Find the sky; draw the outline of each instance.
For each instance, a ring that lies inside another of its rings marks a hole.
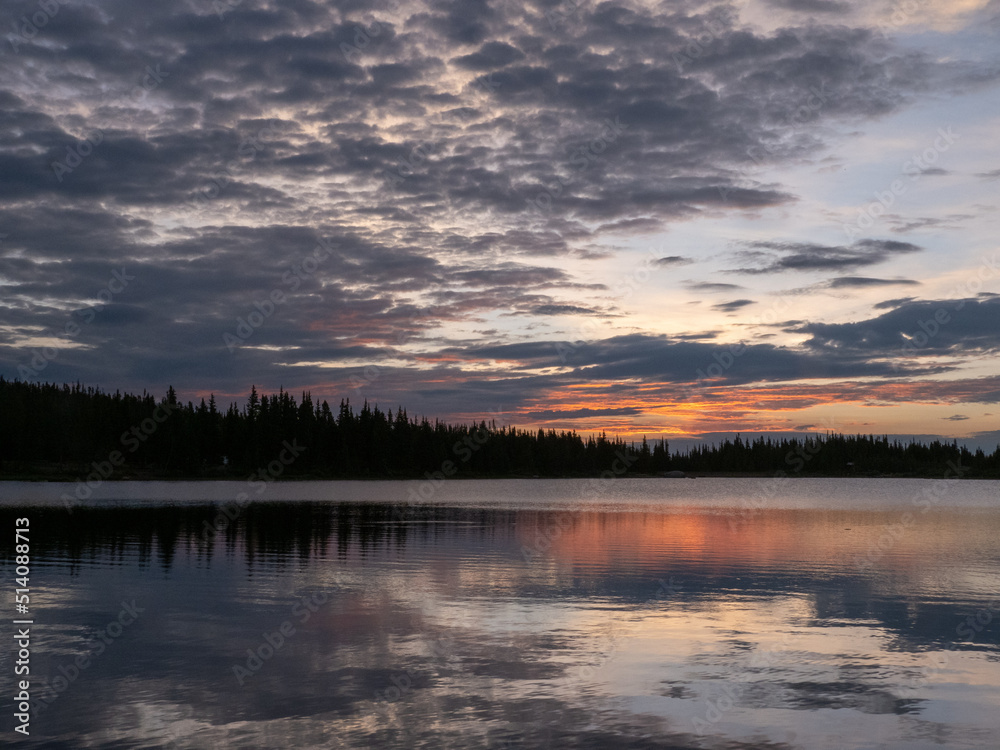
[[[739,432],[836,432],[969,438],[992,448],[1000,438],[1000,249],[997,244],[1000,167],[1000,1],[735,0],[731,2],[444,1],[315,3],[308,0],[196,0],[157,4],[72,0],[14,0],[0,13],[0,376],[161,394],[172,384],[183,399],[243,400],[251,387],[405,409],[412,416],[685,440]]]

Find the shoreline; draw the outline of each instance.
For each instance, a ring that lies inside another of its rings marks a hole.
[[[659,479],[665,481],[724,478],[793,479],[943,479],[1000,481],[1000,477],[982,476],[953,476],[945,477],[939,473],[903,474],[827,474],[811,473],[779,474],[771,472],[701,472],[678,477],[667,477],[651,474],[620,474],[614,479]],[[142,482],[244,482],[257,474],[228,474],[223,476],[171,475],[125,475],[102,478],[101,483]],[[268,483],[291,484],[306,482],[375,482],[384,481],[413,482],[428,481],[427,476],[322,476],[305,475],[271,479]],[[474,475],[446,477],[432,481],[537,480],[570,480],[599,479],[601,475],[534,475],[512,474],[508,475]],[[9,483],[63,484],[86,482],[86,474],[77,473],[54,476],[41,476],[37,474],[22,474],[0,475],[0,484]]]

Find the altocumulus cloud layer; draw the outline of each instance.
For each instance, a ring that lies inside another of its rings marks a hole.
[[[615,266],[628,244],[697,220],[794,209],[805,197],[767,171],[816,157],[834,133],[898,114],[927,97],[996,90],[998,65],[901,43],[865,15],[871,8],[845,2],[760,4],[782,14],[780,25],[762,26],[745,3],[492,2],[360,3],[221,1],[153,3],[51,1],[6,3],[0,74],[0,374],[160,391],[170,382],[183,393],[243,394],[250,385],[310,389],[320,397],[366,396],[439,416],[477,416],[500,406],[518,421],[626,425],[693,399],[729,405],[727,420],[753,413],[747,389],[787,381],[786,402],[760,399],[778,410],[825,402],[851,390],[834,384],[874,377],[888,402],[919,398],[919,387],[997,349],[995,300],[976,291],[928,343],[895,356],[943,302],[906,298],[886,313],[872,307],[848,320],[766,318],[729,366],[730,343],[750,335],[724,326],[768,304],[755,279],[823,273],[814,285],[830,290],[919,291],[920,279],[873,277],[874,266],[923,255],[920,237],[886,238],[887,229],[837,243],[774,234],[719,247],[656,251],[635,278],[683,276],[685,289],[703,294],[714,317],[666,333],[596,269]],[[699,261],[722,252],[729,282],[698,270]],[[947,381],[968,400],[972,379],[993,376],[981,371]]]

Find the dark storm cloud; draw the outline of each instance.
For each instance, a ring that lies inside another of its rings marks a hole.
[[[604,237],[659,231],[672,221],[791,204],[797,199],[786,187],[747,180],[744,169],[811,158],[823,148],[827,122],[878,117],[901,109],[916,96],[986,85],[995,71],[899,47],[873,30],[849,27],[823,0],[788,0],[783,6],[820,12],[836,26],[809,20],[768,33],[741,27],[734,9],[683,1],[652,10],[604,2],[548,17],[541,6],[436,0],[422,4],[285,2],[134,4],[113,0],[102,4],[66,3],[30,38],[8,25],[0,67],[0,271],[5,286],[0,321],[0,373],[13,377],[32,356],[31,335],[62,338],[64,344],[37,377],[142,388],[172,381],[179,387],[243,390],[249,372],[263,382],[323,383],[417,341],[444,354],[478,350],[449,340],[438,327],[479,317],[615,314],[604,283],[568,270],[568,263],[613,255]],[[703,342],[648,337],[607,341],[585,349],[597,358],[578,367],[577,378],[606,377],[690,377],[690,362],[710,362],[714,348]],[[749,273],[798,270],[846,271],[917,251],[916,245],[867,239],[845,248],[761,242]],[[814,352],[755,347],[735,370],[767,379],[824,371]],[[136,277],[73,338],[60,333],[123,270]],[[275,289],[288,298],[233,352],[222,341]],[[322,236],[337,245],[313,273],[294,275]],[[881,366],[838,356],[828,361],[831,372],[878,373]],[[515,384],[512,377],[504,398],[525,399],[524,388],[558,387],[555,376]],[[15,0],[3,8],[7,20],[39,12],[35,0]],[[465,398],[488,398],[489,387],[473,381],[455,386]],[[406,391],[406,368],[384,368],[384,380]],[[695,261],[686,255],[666,255],[653,263],[669,269]],[[513,334],[500,334],[494,350],[513,356]],[[738,286],[704,281],[695,291],[733,291]],[[437,363],[440,379],[465,377],[455,366]],[[695,39],[709,40],[695,56],[690,53]]]

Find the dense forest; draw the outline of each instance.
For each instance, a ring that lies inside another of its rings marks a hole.
[[[163,397],[106,392],[90,387],[10,381],[0,378],[0,477],[75,478],[101,468],[113,478],[186,477],[241,477],[269,466],[279,469],[281,477],[320,478],[414,478],[436,473],[452,476],[550,476],[647,475],[679,470],[695,474],[715,473],[862,476],[866,475],[1000,477],[1000,447],[990,454],[972,452],[954,442],[905,443],[882,436],[829,434],[805,439],[735,439],[673,452],[664,439],[634,442],[604,435],[584,437],[572,431],[528,430],[481,421],[477,424],[455,425],[409,417],[402,407],[387,412],[365,402],[358,411],[345,399],[334,410],[305,393],[298,399],[286,391],[262,396],[253,387],[242,410],[234,403],[221,410],[213,397],[198,404],[180,402],[172,386]]]

